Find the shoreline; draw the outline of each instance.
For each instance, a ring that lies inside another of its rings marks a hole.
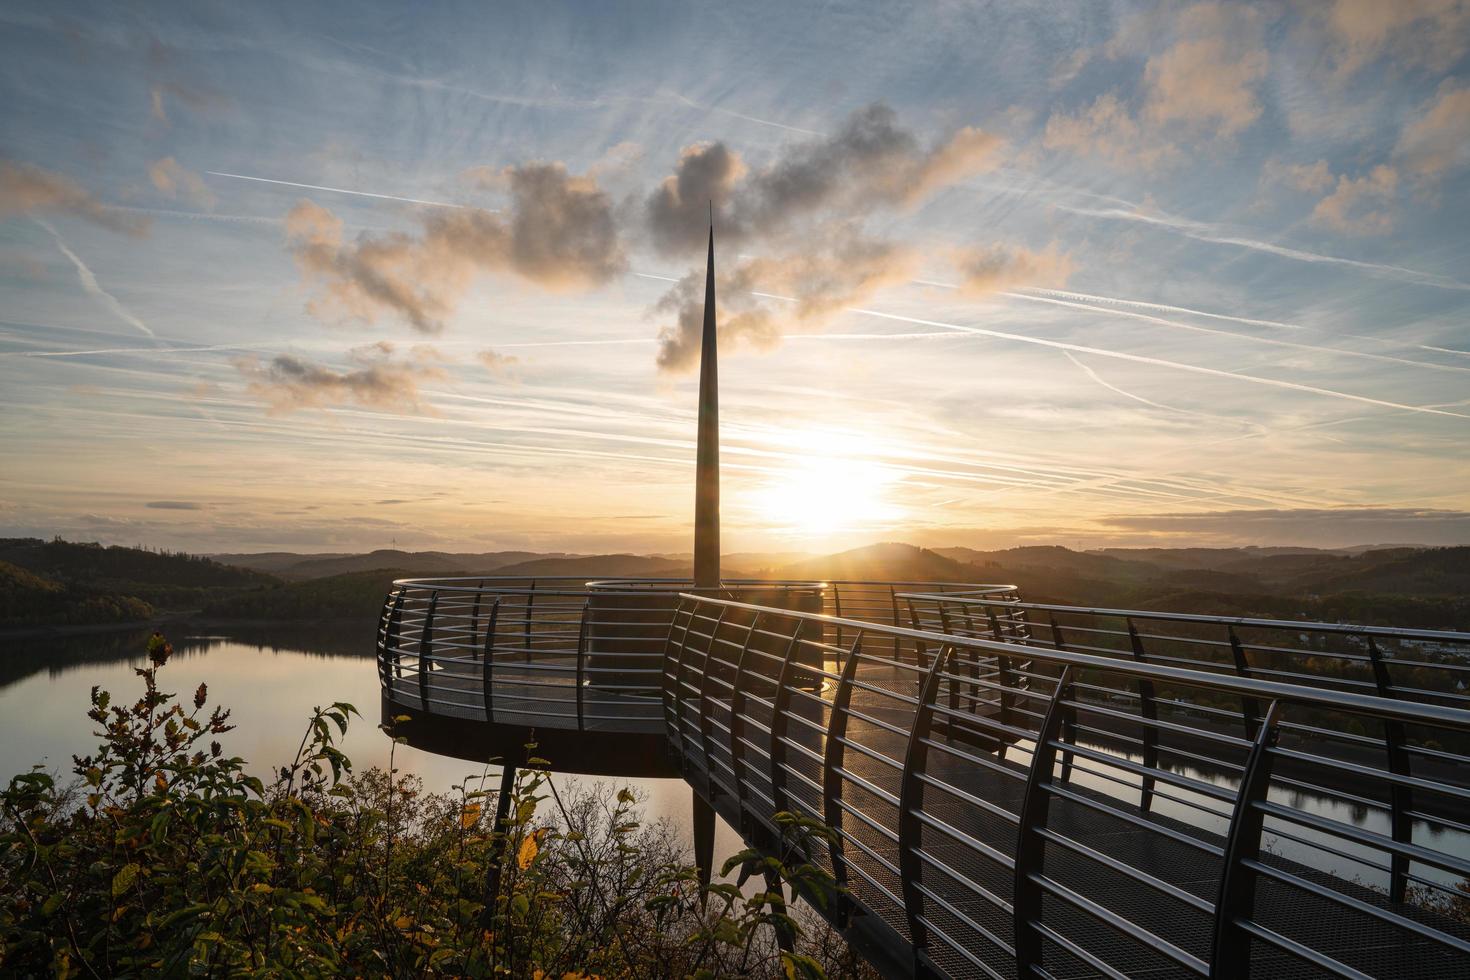
[[[227,619],[208,617],[185,611],[155,617],[145,620],[91,624],[43,624],[0,628],[0,639],[30,639],[50,637],[70,637],[176,626],[219,628],[261,627],[313,627],[361,623],[359,617],[327,617],[309,620],[291,619]]]

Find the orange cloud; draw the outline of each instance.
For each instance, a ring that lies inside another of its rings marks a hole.
[[[421,402],[419,388],[420,381],[444,377],[444,372],[431,362],[441,359],[432,348],[415,347],[407,360],[396,359],[393,344],[384,341],[349,351],[349,359],[358,366],[347,370],[337,370],[287,354],[277,355],[264,365],[254,356],[238,359],[234,365],[247,380],[247,390],[267,403],[270,414],[285,414],[302,408],[323,408],[347,404],[419,414],[434,414]]]
[[[200,176],[179,164],[174,157],[170,156],[161,159],[149,165],[148,172],[150,180],[156,189],[167,196],[183,198],[202,208],[210,209],[214,206],[215,198]]]
[[[1421,178],[1431,179],[1470,162],[1470,88],[1458,88],[1447,85],[1442,87],[1434,103],[1424,115],[1403,129],[1394,154],[1410,172]]]
[[[984,295],[1025,286],[1056,287],[1063,286],[1073,271],[1072,259],[1053,244],[1040,251],[1002,245],[955,250],[951,257],[961,275],[961,289],[972,295]]]
[[[66,177],[31,165],[0,159],[0,219],[15,215],[38,213],[59,213],[81,218],[113,231],[137,237],[146,235],[151,224],[146,217],[108,207],[79,185]]]
[[[1393,229],[1394,217],[1388,206],[1396,194],[1398,183],[1397,171],[1387,166],[1377,166],[1365,176],[1354,178],[1343,175],[1338,177],[1336,189],[1317,203],[1310,217],[1313,223],[1347,234],[1364,235],[1385,234]]]

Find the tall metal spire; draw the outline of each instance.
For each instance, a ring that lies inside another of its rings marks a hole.
[[[720,559],[718,391],[713,215],[711,208],[705,303],[701,349],[698,420],[694,550],[694,584],[697,589],[716,589],[720,582]]]

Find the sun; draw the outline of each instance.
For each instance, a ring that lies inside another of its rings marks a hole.
[[[891,496],[900,475],[891,468],[871,460],[829,456],[810,456],[796,460],[755,491],[753,503],[755,509],[772,528],[812,536],[869,528],[891,522],[899,516],[901,510]]]

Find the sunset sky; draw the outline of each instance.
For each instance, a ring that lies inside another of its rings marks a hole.
[[[402,548],[681,552],[690,550],[698,307],[710,201],[719,249],[725,548],[828,550],[893,539],[928,545],[1470,544],[1470,2],[1349,0],[1240,4],[362,4],[58,4],[3,1],[0,32],[0,532],[216,551]]]

